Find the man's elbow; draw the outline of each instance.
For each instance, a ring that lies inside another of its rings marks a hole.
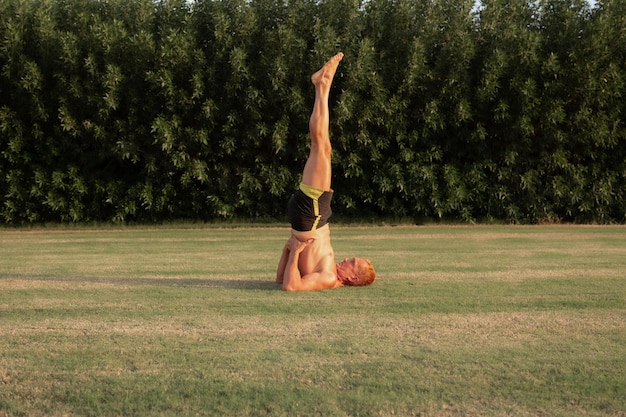
[[[282,288],[282,290],[288,292],[293,292],[298,291],[301,289],[293,285],[283,285]]]

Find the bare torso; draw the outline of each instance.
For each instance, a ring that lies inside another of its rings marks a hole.
[[[316,272],[320,273],[324,272],[331,273],[336,276],[336,264],[334,258],[334,252],[331,244],[330,235],[330,229],[328,224],[314,231],[308,231],[304,232],[298,231],[292,229],[292,235],[297,239],[302,242],[313,239],[306,247],[300,255],[298,262],[298,268],[303,276]]]

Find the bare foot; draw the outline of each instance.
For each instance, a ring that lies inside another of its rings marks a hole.
[[[327,61],[322,68],[312,75],[311,78],[312,83],[317,87],[322,85],[326,86],[330,86],[334,77],[337,68],[344,55],[341,51]]]

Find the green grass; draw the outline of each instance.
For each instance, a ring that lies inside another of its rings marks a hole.
[[[373,260],[380,277],[371,287],[338,289],[311,293],[283,293],[273,283],[276,263],[289,230],[282,228],[165,228],[0,230],[0,416],[413,416],[626,416],[626,227],[615,226],[428,226],[420,227],[334,227],[333,240],[338,259],[356,254]]]

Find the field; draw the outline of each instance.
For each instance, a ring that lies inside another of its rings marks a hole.
[[[289,229],[268,227],[228,228],[182,227],[0,230],[0,416],[543,416],[626,416],[626,228],[622,226],[476,226],[334,227],[333,242],[338,258],[356,255],[372,259],[380,278],[371,287],[338,289],[308,293],[284,293],[274,284],[275,268]]]

